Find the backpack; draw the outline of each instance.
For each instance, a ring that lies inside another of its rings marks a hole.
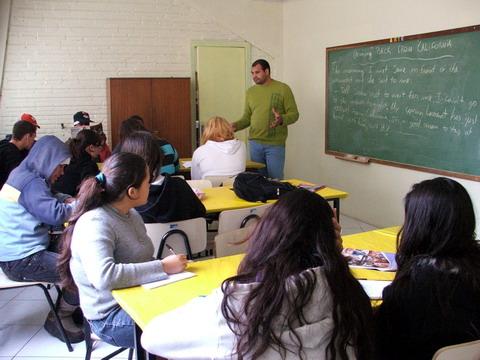
[[[286,192],[296,189],[296,187],[287,182],[283,182],[272,180],[258,173],[250,172],[242,172],[236,176],[233,186],[233,190],[237,196],[245,200],[253,202],[260,201],[265,202],[271,199],[277,199]]]

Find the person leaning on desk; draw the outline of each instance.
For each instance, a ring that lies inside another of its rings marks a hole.
[[[187,261],[185,255],[172,255],[160,260],[153,259],[154,246],[146,233],[145,225],[134,207],[145,204],[147,200],[149,186],[150,172],[144,160],[136,154],[120,152],[113,155],[106,161],[101,172],[97,176],[86,179],[81,185],[75,210],[64,233],[59,268],[65,287],[70,288],[78,287],[81,308],[94,333],[106,342],[116,346],[134,348],[134,322],[124,310],[123,311],[110,293],[114,289],[129,287],[162,279],[168,274],[184,271]]]
[[[156,318],[147,325],[142,336],[142,345],[148,352],[172,359],[231,359],[233,354],[234,358],[299,359],[301,354],[303,359],[372,359],[372,316],[369,298],[350,272],[347,263],[342,255],[332,209],[321,196],[303,189],[297,189],[282,196],[261,219],[249,240],[247,252],[236,275],[225,280],[221,289],[217,289],[209,296],[197,298],[183,306]]]

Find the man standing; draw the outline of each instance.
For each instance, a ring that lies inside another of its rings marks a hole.
[[[249,143],[251,160],[266,164],[266,168],[259,171],[270,178],[283,179],[283,174],[285,155],[285,143],[288,133],[287,126],[297,121],[299,115],[293,94],[289,86],[270,77],[270,65],[266,60],[260,59],[253,62],[251,72],[252,78],[256,85],[249,88],[246,93],[245,108],[242,118],[231,125],[235,132],[250,126],[249,133]]]
[[[31,119],[29,120],[21,120],[16,122],[13,127],[12,136],[10,140],[6,139],[0,141],[0,189],[6,181],[11,171],[18,166],[28,153],[28,152],[33,145],[36,137],[36,131],[39,127],[35,119],[30,115]],[[30,114],[24,114],[21,117],[27,119],[26,115]]]

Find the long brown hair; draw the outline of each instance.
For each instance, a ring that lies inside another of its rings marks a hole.
[[[75,209],[68,222],[68,227],[63,231],[61,242],[61,252],[59,258],[58,267],[63,287],[74,290],[75,286],[69,265],[71,257],[71,244],[73,232],[77,221],[84,213],[123,198],[130,187],[139,188],[147,174],[147,167],[145,161],[138,155],[131,153],[124,153],[120,152],[113,155],[107,159],[103,166],[102,172],[95,177],[88,178],[82,182],[77,198],[77,203]]]
[[[303,189],[298,189],[284,195],[272,207],[258,224],[250,238],[246,256],[239,267],[238,274],[225,280],[222,285],[224,296],[221,307],[223,315],[237,339],[236,354],[239,359],[250,358],[258,358],[270,347],[275,348],[284,359],[288,350],[273,325],[283,309],[287,309],[285,316],[285,324],[294,336],[299,349],[294,353],[303,359],[303,345],[292,324],[308,324],[302,310],[310,302],[317,282],[312,268],[322,266],[332,295],[334,327],[330,341],[326,349],[326,359],[348,359],[347,348],[352,345],[358,359],[369,359],[372,352],[371,328],[372,315],[369,299],[359,284],[352,275],[338,245],[332,221],[333,212],[328,204],[321,196]],[[255,287],[245,298],[241,314],[230,306],[229,298],[235,296],[235,283],[248,283],[260,281],[262,285]],[[289,294],[289,287],[296,289],[294,297]],[[287,279],[291,286],[286,286]]]

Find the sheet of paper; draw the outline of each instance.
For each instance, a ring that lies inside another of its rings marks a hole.
[[[193,162],[189,161],[183,161],[182,163],[183,167],[187,168],[191,168],[191,163]]]
[[[377,280],[359,280],[360,283],[370,299],[382,299],[382,295],[383,289],[387,286],[391,284],[391,281]]]
[[[191,272],[184,271],[184,272],[169,275],[168,278],[150,283],[142,284],[142,287],[146,289],[151,289],[169,284],[196,276],[196,274]]]

